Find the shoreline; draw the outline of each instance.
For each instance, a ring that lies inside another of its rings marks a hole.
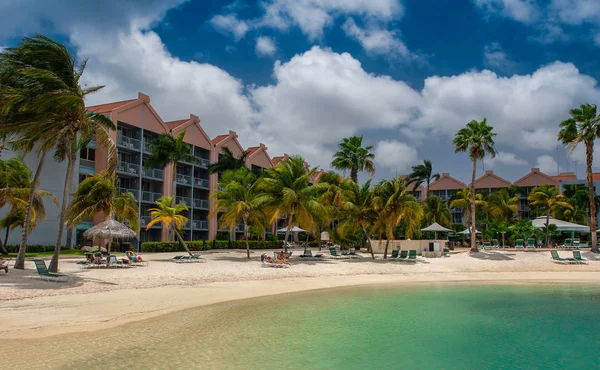
[[[107,329],[184,310],[234,301],[269,296],[343,287],[378,285],[387,284],[410,286],[444,284],[472,284],[495,285],[520,284],[550,284],[555,283],[600,285],[600,271],[565,271],[549,272],[445,272],[353,275],[317,277],[297,277],[256,280],[215,282],[193,285],[172,285],[138,289],[122,289],[83,294],[72,294],[44,296],[0,302],[0,313],[3,317],[0,335],[6,339],[38,339],[58,335]]]

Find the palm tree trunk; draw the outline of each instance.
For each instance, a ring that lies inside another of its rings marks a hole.
[[[245,217],[243,222],[244,224],[244,235],[247,252],[247,258],[250,259],[250,252],[248,238],[248,229],[247,220]]]
[[[388,237],[386,243],[386,244],[384,252],[384,259],[387,259],[388,246],[389,246],[390,239]]]
[[[37,169],[30,189],[27,208],[26,213],[25,221],[22,227],[22,238],[17,257],[15,260],[14,267],[12,268],[19,269],[24,269],[25,255],[26,251],[27,241],[31,219],[34,195],[38,184],[46,157],[46,151],[43,151],[41,154]]]
[[[545,247],[548,248],[549,244],[549,225],[550,213],[550,209],[548,209],[546,217],[546,228],[545,243]]]
[[[354,167],[352,169],[351,167],[351,172],[350,176],[353,181],[358,184],[358,179],[357,177],[358,169]]]
[[[471,225],[471,252],[479,252],[476,244],[476,213],[475,196],[475,192],[474,183],[476,179],[477,160],[474,158],[473,163],[472,180],[470,185],[471,197],[470,211]]]
[[[183,246],[184,248],[191,257],[195,256],[191,253],[191,252],[179,233],[176,228],[173,227],[173,230],[178,240]]]
[[[586,176],[588,188],[589,205],[590,213],[590,222],[591,244],[592,242],[591,251],[599,254],[600,251],[598,247],[596,229],[596,213],[595,194],[592,175],[593,149],[594,141],[586,140]]]
[[[376,259],[375,258],[371,242],[371,239],[364,226],[364,225],[361,224],[361,227],[367,238],[368,247],[370,251],[372,258],[372,259]]]
[[[287,253],[287,242],[290,231],[292,227],[292,223],[295,210],[292,210],[290,214],[290,216],[286,230],[284,242],[284,252]]]
[[[65,227],[65,221],[66,211],[67,205],[69,201],[70,189],[70,184],[72,180],[72,175],[74,164],[72,153],[69,154],[66,172],[65,180],[63,188],[63,197],[62,201],[60,214],[59,219],[59,224],[57,240],[52,258],[48,268],[49,271],[54,273],[58,272],[58,264],[61,246],[62,244],[63,234]]]

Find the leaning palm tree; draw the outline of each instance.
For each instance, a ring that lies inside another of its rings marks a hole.
[[[223,212],[219,219],[219,223],[229,228],[231,234],[239,223],[244,223],[244,236],[247,252],[247,258],[250,259],[250,251],[248,239],[248,230],[251,225],[261,234],[265,232],[265,215],[261,208],[257,206],[256,202],[257,194],[257,183],[255,175],[245,167],[232,171],[226,171],[218,185],[217,191],[211,196],[216,199],[215,208],[210,212],[215,213]]]
[[[422,165],[412,166],[412,172],[408,176],[407,180],[408,184],[413,184],[413,190],[417,189],[420,186],[424,183],[426,184],[426,193],[422,198],[428,197],[429,193],[430,183],[433,181],[437,181],[440,177],[439,173],[433,173],[432,164],[430,160],[424,160]]]
[[[304,158],[298,156],[293,156],[281,162],[275,168],[265,170],[263,179],[259,183],[257,187],[259,194],[256,199],[256,207],[264,207],[265,211],[270,217],[270,223],[274,223],[285,216],[287,220],[285,240],[287,242],[291,229],[298,224],[308,230],[312,229],[316,219],[325,218],[326,208],[319,200],[320,196],[328,187],[328,183],[311,184],[312,175],[317,169],[306,170]],[[287,243],[283,243],[286,253],[287,251]]]
[[[423,221],[427,224],[437,223],[444,227],[451,228],[452,224],[452,215],[446,204],[442,198],[436,196],[432,196],[426,198],[423,202],[423,209],[424,213],[423,217]]]
[[[549,185],[542,185],[533,189],[528,198],[530,205],[538,209],[538,211],[546,216],[546,232],[545,245],[548,246],[549,240],[549,220],[552,213],[556,212],[561,208],[572,209],[572,207],[565,196],[559,193],[558,187]]]
[[[387,259],[387,253],[390,240],[394,239],[394,230],[399,223],[403,221],[406,228],[405,232],[406,237],[410,237],[418,230],[423,212],[422,207],[415,197],[409,193],[406,182],[401,177],[397,177],[391,180],[383,180],[373,189],[374,195],[373,204],[374,210],[378,212],[378,218],[374,225],[376,229],[382,230],[385,234],[387,239],[384,254],[384,259]]]
[[[596,105],[582,104],[580,108],[570,109],[571,118],[560,123],[561,130],[558,135],[558,139],[565,145],[570,147],[571,152],[581,143],[585,144],[586,154],[586,177],[588,188],[590,226],[596,229],[596,215],[595,192],[592,173],[594,143],[596,139],[600,138],[600,115],[598,114]],[[597,241],[597,236],[595,232],[591,232],[592,252],[600,253]]]
[[[375,172],[374,156],[372,146],[363,147],[362,144],[363,136],[353,136],[348,138],[344,138],[341,143],[338,144],[338,150],[334,155],[331,164],[333,168],[344,171],[349,170],[350,172],[350,177],[354,182],[358,183],[358,172],[365,171],[373,176]]]
[[[495,148],[494,138],[497,134],[493,132],[493,127],[488,125],[485,118],[479,122],[475,120],[470,122],[463,128],[457,132],[453,140],[456,152],[468,152],[469,158],[473,161],[472,180],[470,185],[471,197],[471,210],[470,214],[471,218],[471,252],[477,252],[478,250],[476,243],[476,215],[475,191],[474,187],[476,176],[477,162],[484,159],[485,155],[488,154],[493,158],[495,157],[497,152]]]
[[[208,168],[208,173],[223,173],[226,171],[230,170],[234,171],[238,169],[246,167],[246,161],[251,152],[245,151],[238,157],[227,147],[221,147],[221,154],[217,162],[211,164]]]
[[[190,256],[194,256],[181,236],[179,232],[188,221],[188,218],[182,215],[181,212],[188,211],[188,207],[183,203],[179,203],[173,206],[173,197],[163,196],[156,201],[157,208],[150,208],[151,220],[147,226],[147,230],[157,223],[161,223],[165,229],[172,229],[174,232],[178,240]]]
[[[497,221],[503,220],[504,221],[508,221],[512,218],[515,217],[518,211],[518,204],[519,202],[517,194],[511,197],[507,189],[500,189],[490,195],[489,201],[489,205],[490,215]]]
[[[346,183],[344,187],[344,199],[340,209],[341,215],[341,221],[338,227],[341,235],[362,231],[365,235],[367,239],[367,244],[373,259],[375,259],[371,241],[370,233],[374,226],[378,218],[378,214],[374,206],[374,195],[370,185],[372,181],[368,180],[361,186],[357,183],[353,181]]]

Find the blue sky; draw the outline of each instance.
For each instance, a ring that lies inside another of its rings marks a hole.
[[[557,124],[568,116],[568,109],[584,102],[599,103],[600,97],[597,81],[600,77],[600,1],[590,0],[279,0],[242,1],[176,0],[127,0],[73,5],[69,0],[27,0],[0,4],[0,46],[14,46],[22,36],[40,32],[66,42],[77,55],[90,58],[84,81],[107,86],[89,100],[92,104],[136,97],[138,90],[150,95],[154,106],[166,121],[196,114],[211,137],[235,129],[245,147],[265,142],[271,155],[302,154],[312,164],[327,168],[336,143],[344,136],[359,134],[376,149],[377,179],[405,172],[424,159],[431,159],[437,172],[449,172],[468,183],[471,165],[465,155],[455,155],[451,143],[453,133],[470,120],[486,117],[498,132],[497,143],[501,155],[479,167],[479,175],[486,168],[514,181],[534,166],[555,175],[558,161],[561,171],[578,169],[580,177],[583,172],[583,152],[579,149],[566,158],[566,150],[556,143]]]

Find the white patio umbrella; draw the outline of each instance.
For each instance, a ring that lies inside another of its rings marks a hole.
[[[471,233],[471,229],[470,227],[460,232],[457,233],[459,234],[470,235]],[[477,230],[476,233],[477,234],[481,234],[481,231]]]
[[[290,232],[302,232],[307,231],[299,227],[295,226],[291,229],[290,228]],[[280,233],[284,233],[288,230],[287,229],[285,226],[284,228],[278,229],[277,232]]]
[[[425,228],[421,229],[421,231],[433,231],[434,233],[434,237],[437,241],[437,232],[449,232],[454,230],[448,229],[440,225],[436,222],[434,222],[434,223]]]

